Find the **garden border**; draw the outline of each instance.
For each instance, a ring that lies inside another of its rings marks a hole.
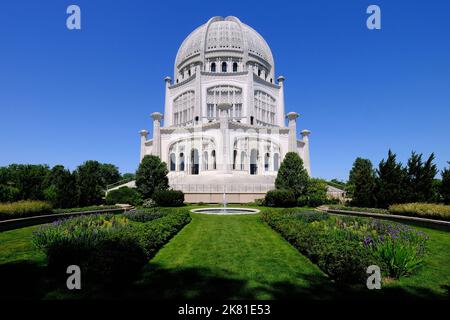
[[[16,229],[24,227],[30,226],[52,222],[62,218],[69,218],[73,216],[89,215],[93,214],[110,213],[116,214],[123,213],[127,211],[132,209],[134,207],[126,207],[124,208],[106,209],[102,210],[84,211],[54,214],[39,215],[30,217],[12,219],[0,221],[0,232]]]
[[[450,229],[450,221],[437,220],[433,219],[416,217],[388,214],[371,213],[367,212],[346,210],[332,209],[323,206],[316,208],[316,210],[324,212],[339,214],[348,215],[358,216],[369,217],[388,220],[398,221],[418,222],[427,225],[443,227]]]

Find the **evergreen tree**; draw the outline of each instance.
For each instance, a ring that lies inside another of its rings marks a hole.
[[[441,173],[442,179],[440,187],[440,194],[442,199],[445,204],[450,204],[450,167],[448,168],[444,168],[444,169]],[[450,162],[447,163],[450,165]]]
[[[405,191],[407,176],[407,172],[401,163],[397,163],[396,159],[396,155],[389,149],[387,159],[380,162],[377,172],[376,185],[375,193],[378,207],[382,208],[386,208],[395,203],[403,203],[405,200]]]
[[[371,161],[367,159],[360,158],[358,157],[353,164],[353,166],[349,174],[349,179],[346,189],[349,197],[353,200],[351,201],[352,205],[362,207],[372,207],[376,206],[376,200],[374,195],[375,183],[375,173]]]
[[[297,198],[305,193],[308,182],[309,177],[307,172],[303,165],[303,161],[297,153],[293,152],[288,152],[286,155],[279,168],[275,182],[275,187],[278,189],[286,189],[290,190],[294,193],[296,198]]]
[[[78,196],[78,206],[84,206],[97,205],[101,203],[103,198],[105,185],[102,175],[102,170],[101,165],[99,162],[92,160],[88,160],[78,167],[74,173],[76,177],[77,188]]]
[[[437,173],[437,166],[433,163],[434,157],[433,152],[424,164],[422,161],[422,154],[417,154],[413,151],[408,161],[407,170],[407,177],[406,184],[407,182],[405,201],[410,202],[432,202],[436,200],[434,178]]]
[[[77,188],[75,176],[70,171],[65,169],[62,165],[57,165],[52,168],[47,178],[47,183],[48,187],[44,191],[44,193],[46,200],[50,201],[55,208],[68,208],[77,206],[78,199],[77,198]]]
[[[421,179],[419,183],[420,193],[419,192],[420,197],[420,201],[427,202],[434,202],[436,198],[435,191],[435,184],[434,179],[438,172],[437,167],[434,163],[435,156],[433,152],[424,164],[421,175]]]
[[[142,195],[144,199],[151,198],[153,194],[156,190],[165,190],[169,188],[168,180],[167,176],[168,172],[166,163],[162,162],[159,157],[152,155],[146,155],[142,160],[141,164],[136,172],[136,186]]]

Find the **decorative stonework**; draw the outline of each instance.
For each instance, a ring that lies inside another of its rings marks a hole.
[[[164,116],[159,112],[152,113],[153,123],[153,138],[149,140],[147,130],[141,131],[141,160],[145,154],[157,155],[167,164],[169,171],[169,182],[173,188],[192,193],[192,199],[203,193],[213,194],[229,190],[242,195],[239,199],[254,199],[272,188],[279,166],[288,151],[296,152],[303,158],[306,169],[310,172],[309,151],[309,130],[301,130],[302,140],[297,140],[297,112],[285,114],[284,95],[284,76],[279,76],[275,84],[274,62],[270,48],[265,41],[257,32],[234,17],[215,17],[196,29],[183,41],[176,58],[173,84],[170,76],[164,79],[166,84]]]

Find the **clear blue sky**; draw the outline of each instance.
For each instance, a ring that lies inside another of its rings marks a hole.
[[[438,168],[442,169],[450,158],[450,1],[440,1],[276,1],[84,1],[79,0],[13,1],[2,1],[0,16],[0,166],[12,163],[33,163],[62,164],[72,169],[87,159],[116,164],[123,173],[136,170],[139,158],[139,129],[151,129],[150,112],[163,111],[164,97],[164,77],[172,74],[176,52],[183,39],[195,28],[214,16],[234,15],[257,30],[267,41],[274,54],[277,74],[286,76],[286,111],[300,112],[299,127],[310,129],[312,175],[327,178],[346,178],[353,161],[358,156],[369,158],[377,165],[391,147],[405,163],[412,150],[426,154],[436,152]],[[65,27],[66,7],[71,4],[80,5],[82,13],[82,31],[70,31]],[[382,11],[382,31],[371,31],[366,28],[366,7],[371,4],[379,4]]]

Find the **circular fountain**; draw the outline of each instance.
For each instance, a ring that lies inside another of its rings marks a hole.
[[[260,212],[260,210],[251,208],[237,208],[227,207],[226,194],[224,189],[223,196],[222,207],[212,208],[204,208],[192,209],[191,212],[196,213],[206,214],[223,215],[230,215],[251,214],[255,214]]]
[[[204,208],[192,209],[191,212],[196,213],[206,214],[223,215],[231,215],[250,214],[255,214],[260,212],[261,211],[257,209],[247,208],[238,208],[218,207],[216,208]]]

